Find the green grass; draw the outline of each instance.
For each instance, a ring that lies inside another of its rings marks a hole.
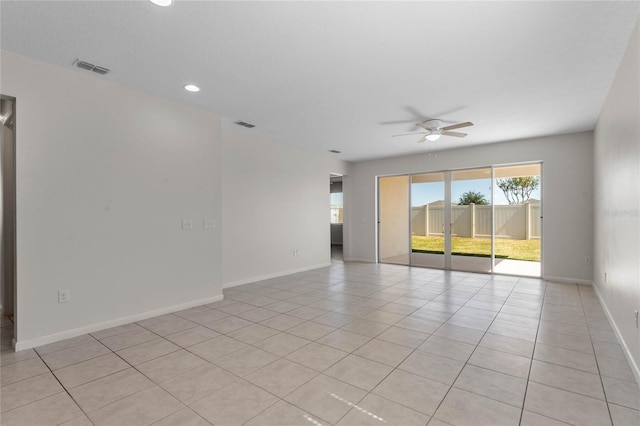
[[[496,258],[501,258],[530,261],[540,261],[540,240],[535,239],[529,240],[501,239],[495,239],[495,254]],[[452,255],[459,255],[485,257],[490,257],[491,253],[491,239],[485,238],[452,237]],[[412,251],[416,252],[433,253],[443,253],[444,243],[444,238],[440,236],[414,236],[412,238]]]

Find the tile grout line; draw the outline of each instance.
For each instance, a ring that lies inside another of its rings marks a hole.
[[[434,411],[434,413],[428,423],[435,418],[435,415],[442,404],[450,392],[454,387],[455,383],[458,379],[467,365],[469,360],[474,354],[483,338],[487,334],[489,329],[496,319],[503,307],[506,302],[511,295],[518,284],[519,281],[513,286],[504,302],[502,304],[500,311],[498,311],[487,328],[483,333],[483,335],[475,346],[473,350],[467,359],[454,380]],[[490,279],[489,282],[475,292],[474,296],[476,295],[485,287],[492,281]],[[434,333],[443,326],[446,322],[436,329]],[[466,302],[464,306],[463,304],[456,312],[458,312],[462,307],[466,306]],[[478,395],[488,399],[494,400],[482,395]],[[474,394],[476,392],[469,392]]]
[[[330,378],[338,381],[347,385],[366,392],[354,405],[355,406],[363,400],[368,396],[372,394],[373,388],[370,392],[364,389],[358,387],[334,377],[324,374],[324,372],[344,359],[351,355],[359,357],[360,356],[354,354],[358,350],[369,342],[375,339],[378,335],[382,334],[382,332],[377,335],[373,337],[369,336],[367,336],[361,335],[368,338],[370,338],[368,342],[351,351],[352,352],[348,352],[346,356],[338,360],[330,366],[328,367],[324,370],[320,372],[315,376],[304,383],[298,386],[285,395],[286,396],[291,394],[301,387],[308,383],[312,380],[321,375],[323,375]],[[281,400],[287,403],[288,403],[304,412],[306,412],[303,408],[296,405],[288,401],[283,398],[277,397]],[[397,367],[394,367],[389,373],[376,384],[376,386],[378,385],[397,369]],[[338,419],[337,422],[340,422],[345,416],[351,412],[353,408],[349,408],[345,414]],[[407,355],[403,360],[410,356],[410,355],[418,349],[416,347],[412,352]],[[311,341],[310,343],[306,345],[301,348],[297,349],[298,350],[311,344],[312,343],[316,343],[316,341]],[[333,331],[342,330],[342,328],[340,327]],[[387,329],[395,325],[395,323],[391,325],[387,328]],[[409,407],[404,406],[407,408],[414,411],[416,411]],[[295,362],[296,361],[291,361],[298,365],[302,365]],[[286,361],[286,357],[281,357],[281,359],[285,359]],[[252,417],[252,419],[258,416],[259,414],[255,415],[257,416]],[[363,318],[356,317],[354,318],[361,319]],[[405,315],[405,319],[408,316],[410,315]],[[328,312],[336,312],[332,310]],[[360,357],[360,358],[366,359],[369,360],[366,358]],[[360,334],[358,333],[352,332],[355,334]],[[318,370],[314,370],[315,373]],[[321,420],[322,418],[318,416]],[[247,422],[251,420],[250,418]],[[354,306],[358,306],[360,305],[356,305]],[[345,330],[343,331],[347,331],[349,330]],[[398,346],[402,346],[404,345],[400,345]],[[332,422],[328,422],[329,424]],[[303,367],[305,367],[304,364]],[[311,321],[313,320],[308,320]],[[371,321],[374,322],[376,321]]]
[[[435,299],[441,296],[448,291],[452,289],[456,286],[461,284],[461,281],[464,281],[465,278],[462,278],[461,280],[455,283],[438,283],[441,284],[447,284],[446,289],[441,292],[436,296],[429,300],[428,302],[421,306],[421,308],[427,305]],[[441,325],[434,330],[433,333],[426,333],[430,335],[424,340],[426,341],[431,337],[435,335],[435,331],[436,333],[442,326],[446,325],[446,322],[457,312],[465,306],[471,298],[469,298],[465,304],[465,305],[461,305],[457,310],[449,314],[448,319],[441,323]],[[399,367],[398,367],[402,362],[395,367],[394,367],[392,371],[387,375],[379,382],[378,381],[378,385],[383,381],[391,374],[395,371],[399,369]],[[403,360],[403,362],[414,353],[418,350],[419,344],[417,347],[411,349],[413,349]],[[480,287],[475,291],[474,296],[480,292],[488,283]],[[435,381],[449,387],[449,391],[453,385],[454,384],[448,385],[450,384],[443,383],[437,380],[433,380]],[[411,316],[411,314],[420,308],[418,308],[408,315],[405,315],[405,318]],[[400,404],[401,405],[411,410],[413,410],[413,408]],[[366,396],[365,394],[365,398],[367,395],[372,394],[373,390],[368,392]],[[427,285],[431,281],[427,281],[427,282],[428,283],[423,285]],[[400,371],[406,372],[405,371],[405,370],[400,369]],[[445,392],[445,398],[448,393],[448,390],[446,394]],[[429,422],[433,416],[429,416],[430,418]],[[397,322],[392,325],[393,326],[398,323]],[[412,331],[412,329],[408,329],[406,330]],[[448,340],[450,340],[457,341],[452,339],[447,339]],[[425,377],[423,376],[417,375],[420,377]],[[438,406],[434,412],[437,411]],[[371,339],[374,339],[378,336],[375,337]],[[414,291],[416,290],[412,290],[412,293]],[[406,294],[410,294],[411,292],[410,292]],[[433,321],[436,322],[440,322],[438,321]],[[430,379],[428,380],[432,380],[434,379]],[[399,296],[402,297],[404,296]],[[444,312],[447,313],[449,312]],[[399,327],[402,328],[404,327]],[[435,336],[438,337],[440,336]],[[404,345],[399,345],[402,346]],[[443,399],[444,401],[444,396]]]
[[[91,424],[94,424],[85,411],[71,394],[67,388],[62,383],[58,378],[53,371],[38,352],[34,350],[42,363],[46,366],[50,373],[56,380],[60,385],[64,391],[71,399],[81,412],[87,418]],[[80,416],[70,419],[69,421],[73,420],[80,417]]]
[[[582,293],[578,289],[578,292],[580,299],[582,311],[585,318],[585,322],[591,345],[593,350],[593,354],[597,369],[600,382],[605,400],[604,400],[607,410],[611,424],[613,425],[613,419],[610,408],[606,390],[604,384],[603,377],[601,373],[598,358],[596,355],[595,346],[593,342],[591,335],[591,329],[587,320],[585,311],[584,304],[582,297]]]
[[[442,291],[439,295],[431,299],[424,305],[421,306],[423,307],[425,306],[434,299],[440,296],[444,293],[450,290],[456,286],[460,284],[460,282],[457,282],[457,283],[450,285],[448,285],[446,290]],[[466,305],[461,305],[457,310],[450,314],[447,320],[451,318],[455,313],[456,312],[458,311],[463,307],[467,305],[465,304],[469,302],[468,301],[464,304]],[[433,336],[436,331],[447,323],[446,322],[445,320],[439,327],[434,330],[434,333],[431,333],[429,337]],[[481,287],[478,288],[474,294],[475,295],[479,293],[479,292],[489,283],[485,284]],[[517,286],[517,282],[512,288],[509,294],[510,296],[513,292],[513,291]],[[408,357],[417,350],[419,349],[415,348],[414,349],[414,350],[403,359],[405,359]],[[367,393],[362,399],[372,393],[372,391],[368,391]],[[349,355],[354,355],[354,352],[358,350],[356,348],[355,350],[350,352]],[[397,369],[398,369],[398,367],[394,367],[389,374],[390,374]],[[502,307],[504,307],[504,305],[509,296],[508,295],[506,300],[505,298],[505,302],[502,303]],[[372,340],[376,338],[378,336],[375,336],[370,339],[371,340]],[[405,318],[411,315],[411,314],[407,315],[403,315],[405,316]],[[390,325],[390,327],[395,325],[397,322],[395,323]],[[494,316],[494,320],[493,318],[492,323],[494,322],[496,318]],[[354,386],[348,383],[344,382],[342,382],[352,386]],[[410,293],[412,292],[407,292],[409,293],[405,293],[405,296]],[[483,335],[487,333],[486,329]],[[449,384],[450,388],[454,386]],[[389,302],[387,303],[392,303],[393,301],[393,300]],[[332,310],[328,312],[334,312],[334,310]],[[383,381],[385,379],[382,379],[379,383]],[[461,281],[465,280],[464,279],[464,278],[460,280]],[[416,312],[414,311],[420,308],[418,308],[411,313]],[[476,349],[478,345],[476,343]],[[320,372],[320,374],[325,374],[321,372]],[[349,410],[345,415],[350,411],[352,410]],[[393,287],[391,286],[386,286],[389,287]],[[368,296],[364,296],[362,297],[366,297]],[[453,339],[449,339],[447,340],[451,340]],[[465,361],[465,365],[467,364]],[[387,374],[387,376],[385,378],[389,376]],[[428,340],[428,339],[429,338],[425,339]],[[335,364],[336,363],[332,364],[335,365]],[[404,296],[399,296],[402,297]],[[472,299],[467,299],[470,300]],[[358,306],[360,305],[355,305]],[[378,309],[373,309],[376,310]],[[370,336],[365,336],[368,337]],[[404,345],[399,345],[402,346]],[[403,371],[405,370],[400,370]],[[299,408],[301,407],[296,407]],[[409,408],[411,407],[406,407]]]
[[[126,360],[115,351],[107,346],[94,336],[89,333],[89,335],[93,338],[99,343],[108,349],[110,353],[114,355],[120,359],[130,367],[113,372],[101,377],[96,378],[76,386],[77,387],[83,386],[89,383],[95,382],[104,378],[112,376],[121,372],[129,368],[132,368],[140,373],[145,377],[151,381],[154,385],[158,385],[157,383],[149,378],[141,372],[133,365]],[[63,385],[44,360],[42,360],[53,375],[63,388],[89,420],[93,425],[93,421],[89,418],[88,414],[80,405],[71,394],[68,388]],[[147,389],[144,389],[138,392],[118,398],[96,409],[96,410],[124,399],[130,396],[143,391]],[[68,367],[79,364],[83,362],[91,360],[109,354],[104,354],[99,356],[67,366]],[[148,342],[143,342],[136,345],[129,346],[120,350],[131,348]],[[146,330],[156,335],[160,338],[163,338],[152,331],[145,328]],[[128,333],[126,332],[114,335],[116,336]],[[136,322],[133,323],[143,328],[141,325]],[[158,357],[152,359],[156,359],[160,357]],[[177,351],[173,351],[172,353]]]
[[[540,330],[540,326],[542,319],[547,290],[549,286],[548,281],[544,281],[545,285],[542,299],[542,303],[540,308],[540,312],[538,320],[538,325],[536,329],[536,335],[534,341],[533,349],[531,355],[531,361],[529,366],[529,370],[527,375],[526,382],[525,390],[523,398],[523,403],[519,423],[521,425],[524,413],[527,394],[530,382],[531,372],[533,364],[538,337],[538,334]]]

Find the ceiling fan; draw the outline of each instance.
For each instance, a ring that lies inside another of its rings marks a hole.
[[[456,124],[443,127],[442,124],[443,124],[442,120],[434,119],[424,121],[423,123],[416,123],[416,126],[421,127],[424,131],[393,135],[393,137],[420,134],[424,135],[416,142],[421,143],[425,142],[425,140],[434,141],[438,140],[443,135],[457,137],[464,137],[468,135],[465,133],[450,131],[452,130],[470,126],[474,123],[468,122]]]

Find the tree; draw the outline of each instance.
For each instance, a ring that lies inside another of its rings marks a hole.
[[[524,177],[515,177],[502,179],[498,179],[496,183],[498,187],[502,190],[510,205],[511,204],[521,204],[529,200],[532,192],[537,189],[540,183],[540,178],[537,176],[528,176]]]
[[[461,205],[467,205],[471,204],[482,205],[487,205],[488,201],[485,196],[485,195],[479,192],[475,191],[467,191],[461,195],[458,204]]]

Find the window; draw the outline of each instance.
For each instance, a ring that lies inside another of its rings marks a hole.
[[[330,223],[343,223],[343,192],[330,193]]]

